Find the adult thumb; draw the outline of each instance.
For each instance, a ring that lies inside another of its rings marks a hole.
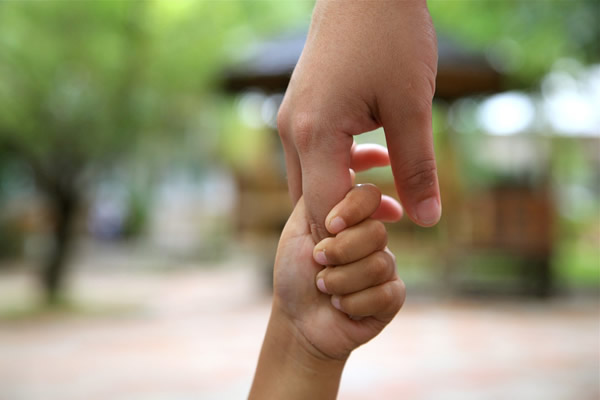
[[[381,102],[380,115],[385,134],[396,187],[400,200],[408,216],[417,224],[426,227],[435,225],[441,217],[441,204],[432,133],[432,118],[431,97],[421,97],[413,96],[391,99]]]

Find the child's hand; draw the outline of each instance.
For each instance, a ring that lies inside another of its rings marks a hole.
[[[293,335],[310,354],[322,359],[345,360],[353,349],[367,342],[378,334],[400,309],[404,301],[405,289],[403,282],[397,277],[394,256],[386,247],[387,237],[385,226],[380,222],[369,217],[377,210],[381,200],[381,192],[374,185],[361,185],[353,188],[339,204],[330,212],[326,220],[328,230],[337,236],[324,239],[315,246],[307,223],[303,200],[299,201],[282,234],[275,263],[273,318],[284,320]]]
[[[397,220],[402,215],[398,204],[388,199],[382,203],[380,191],[374,185],[361,185],[353,188],[329,214],[325,226],[334,237],[325,239],[315,246],[307,219],[303,199],[299,200],[282,233],[275,262],[273,307],[249,399],[279,399],[294,400],[335,398],[345,362],[352,350],[376,336],[392,319],[403,304],[405,293],[404,283],[396,276],[394,256],[386,249],[387,235],[384,225],[371,217],[376,216],[385,220]]]

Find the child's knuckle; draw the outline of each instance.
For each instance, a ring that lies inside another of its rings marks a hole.
[[[401,309],[405,301],[406,295],[406,286],[403,280],[399,279],[397,279],[397,284],[399,289],[399,293],[398,298],[399,298],[398,311]]]
[[[379,300],[379,305],[384,308],[387,308],[393,300],[394,297],[391,285],[386,284],[386,285],[381,286],[381,289],[378,300]]]
[[[344,296],[340,296],[340,303],[341,307],[344,311],[345,312],[351,314],[354,310],[354,304],[351,297]]]
[[[371,261],[371,274],[375,277],[377,281],[382,281],[386,279],[389,274],[389,262],[388,258],[385,253],[381,252],[376,252]]]
[[[376,244],[378,248],[384,248],[387,244],[387,231],[384,224],[381,221],[373,220],[372,231],[372,237]]]
[[[356,221],[358,215],[360,215],[361,210],[360,205],[358,205],[353,203],[347,207],[345,211],[345,220],[346,220],[354,222]]]
[[[337,246],[330,246],[327,250],[326,252],[327,260],[331,265],[335,265],[339,263],[339,250]]]
[[[366,194],[363,199],[363,203],[365,207],[372,206],[376,205],[377,207],[381,201],[381,192],[378,187],[372,184],[365,184],[361,187],[363,187]]]
[[[405,294],[405,288],[404,283],[401,279],[396,279],[388,284],[389,289],[390,293],[390,299],[389,303],[390,311],[394,314],[398,312],[402,306],[404,302]]]
[[[335,245],[331,246],[331,247],[328,251],[328,256],[327,254],[328,259],[332,264],[337,265],[343,263],[347,256],[347,246],[345,240],[341,239],[336,241]]]
[[[342,291],[343,287],[340,277],[339,273],[336,272],[338,271],[333,271],[328,274],[324,277],[325,284],[329,291],[333,294],[338,294]]]

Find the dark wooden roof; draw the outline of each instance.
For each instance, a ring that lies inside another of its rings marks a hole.
[[[226,70],[224,78],[224,86],[227,91],[237,92],[255,88],[268,93],[284,92],[287,87],[292,72],[304,46],[306,34],[289,34],[260,42],[248,48],[237,63]],[[502,89],[502,76],[487,61],[482,55],[468,51],[450,40],[442,36],[438,36],[438,73],[436,83],[436,98],[451,100],[467,95],[498,92]]]

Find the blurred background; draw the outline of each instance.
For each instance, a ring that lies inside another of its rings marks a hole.
[[[289,78],[302,49],[314,1],[169,1],[0,1],[0,400],[61,399],[238,399],[247,396],[269,313],[272,264],[278,236],[290,212],[283,157],[274,121]],[[445,216],[437,227],[423,230],[407,220],[388,226],[399,273],[409,289],[404,310],[381,336],[356,351],[349,361],[340,390],[340,399],[597,399],[600,393],[600,3],[594,1],[433,1],[428,2],[439,37],[439,66],[433,124]],[[377,183],[387,194],[394,195],[391,172],[385,167],[359,175],[358,181]],[[381,130],[358,136],[356,141],[386,144]]]

